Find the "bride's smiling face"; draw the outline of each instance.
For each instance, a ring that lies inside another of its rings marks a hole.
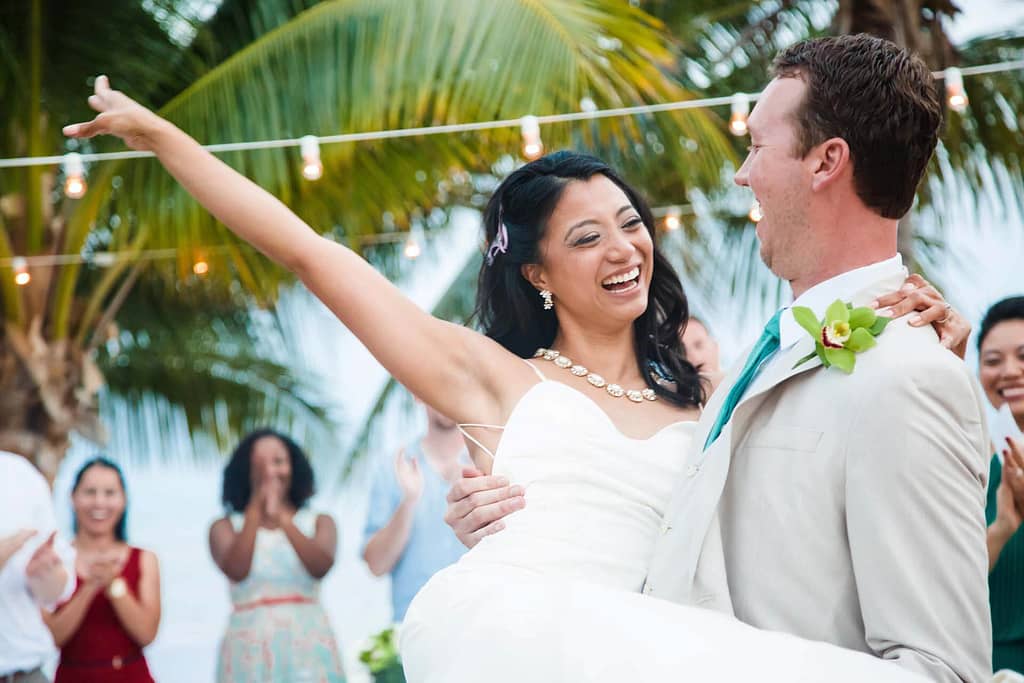
[[[559,319],[564,325],[567,315],[579,321],[597,322],[601,327],[615,327],[631,323],[643,314],[648,305],[648,292],[653,266],[653,241],[638,212],[622,189],[603,174],[597,174],[586,180],[573,180],[566,185],[548,221],[544,235],[539,244],[540,264],[523,265],[523,274],[538,290],[546,289],[552,292]]]

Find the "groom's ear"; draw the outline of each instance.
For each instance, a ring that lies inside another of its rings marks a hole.
[[[848,143],[844,139],[836,137],[827,140],[820,144],[812,152],[815,163],[812,173],[812,189],[817,190],[828,188],[848,172],[852,175],[853,170]]]

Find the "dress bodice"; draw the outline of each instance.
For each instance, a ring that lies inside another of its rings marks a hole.
[[[561,382],[546,380],[534,385],[519,401],[509,418],[494,459],[493,472],[525,487],[526,507],[506,517],[504,531],[484,538],[460,560],[460,564],[497,563],[570,579],[584,580],[634,592],[641,588],[653,547],[662,526],[662,518],[689,447],[696,422],[678,422],[667,426],[648,439],[633,439],[621,433],[598,404],[584,394]]]
[[[236,606],[258,600],[297,596],[317,600],[319,592],[319,580],[312,577],[302,564],[282,529],[268,529],[260,527],[257,532],[250,572],[241,582],[230,582],[230,594],[232,602]],[[317,514],[305,508],[295,512],[293,522],[303,535],[314,536]],[[240,530],[243,522],[241,515],[232,514],[231,521],[236,530]]]

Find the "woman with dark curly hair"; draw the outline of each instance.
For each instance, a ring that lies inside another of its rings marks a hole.
[[[305,506],[314,492],[314,475],[308,460],[294,440],[268,428],[248,434],[238,445],[224,471],[222,500],[227,514],[211,526],[209,538],[212,559],[231,582],[231,597],[234,608],[220,650],[217,678],[218,682],[315,680],[332,682],[344,680],[334,635],[319,599],[319,582],[334,564],[337,539],[336,527],[330,515],[314,513]]]

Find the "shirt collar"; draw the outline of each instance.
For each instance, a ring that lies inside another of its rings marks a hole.
[[[804,306],[809,308],[819,316],[823,316],[826,308],[837,299],[849,301],[851,296],[882,280],[898,277],[902,279],[906,279],[907,271],[903,264],[901,255],[898,254],[891,258],[839,274],[810,288],[802,294],[789,306],[783,308],[783,314],[780,319],[780,348],[785,349],[797,343],[806,333],[794,319],[791,310],[793,306]]]

